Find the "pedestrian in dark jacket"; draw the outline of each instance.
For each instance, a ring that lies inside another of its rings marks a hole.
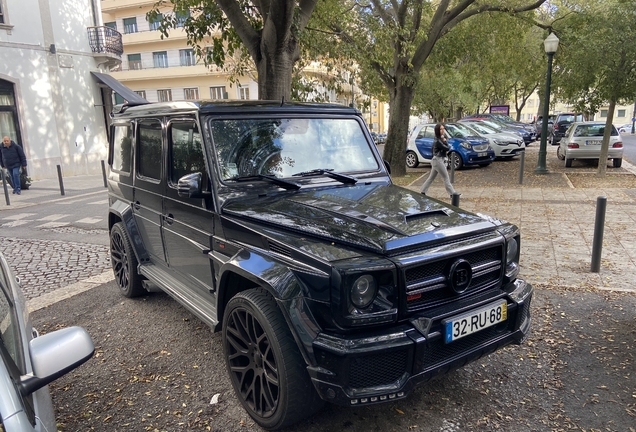
[[[445,129],[443,125],[438,123],[434,128],[435,136],[432,149],[433,156],[431,162],[431,173],[421,189],[422,194],[426,195],[428,189],[439,173],[444,181],[445,189],[451,198],[455,191],[450,181],[446,166],[447,154],[450,148],[445,135]]]
[[[3,136],[3,144],[0,148],[0,166],[7,169],[9,173],[13,187],[13,194],[21,194],[20,168],[22,167],[25,173],[26,172],[27,164],[26,157],[22,148],[13,141],[7,136]]]

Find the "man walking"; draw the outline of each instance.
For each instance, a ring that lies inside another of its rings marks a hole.
[[[7,169],[9,173],[13,187],[13,193],[20,195],[21,193],[20,168],[21,166],[26,173],[27,164],[26,157],[22,148],[13,141],[7,136],[3,136],[3,144],[0,148],[0,166]]]

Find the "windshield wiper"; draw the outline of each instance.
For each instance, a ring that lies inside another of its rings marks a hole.
[[[338,173],[333,171],[333,169],[315,169],[309,171],[301,172],[291,175],[294,177],[298,176],[300,177],[304,177],[318,175],[325,175],[346,184],[355,184],[358,180],[354,177],[347,175]]]
[[[297,190],[301,188],[301,185],[290,181],[281,179],[273,176],[258,174],[254,175],[244,176],[235,176],[226,180],[241,182],[257,180],[266,180],[288,190]]]

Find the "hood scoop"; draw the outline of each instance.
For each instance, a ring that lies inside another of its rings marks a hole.
[[[426,218],[430,218],[440,216],[444,216],[448,217],[451,211],[448,209],[438,209],[417,213],[407,214],[405,217],[405,224],[413,221],[422,219]]]

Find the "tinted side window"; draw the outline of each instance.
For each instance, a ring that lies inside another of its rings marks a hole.
[[[170,182],[177,185],[179,178],[190,173],[198,172],[205,173],[206,169],[201,142],[201,135],[199,131],[197,123],[193,121],[176,121],[171,122],[170,133],[170,163],[171,169]]]
[[[425,133],[424,136],[426,138],[435,138],[434,127],[426,127]]]
[[[421,139],[425,137],[425,132],[426,128],[425,127],[421,129],[420,130],[416,138],[417,139]]]
[[[132,142],[132,129],[130,125],[117,125],[114,127],[113,142],[113,154],[111,168],[112,170],[126,173],[130,173],[131,169],[131,160],[132,152],[131,154]]]
[[[161,179],[162,153],[162,125],[160,121],[156,120],[145,120],[139,123],[138,130],[138,174],[144,177],[159,180]]]

